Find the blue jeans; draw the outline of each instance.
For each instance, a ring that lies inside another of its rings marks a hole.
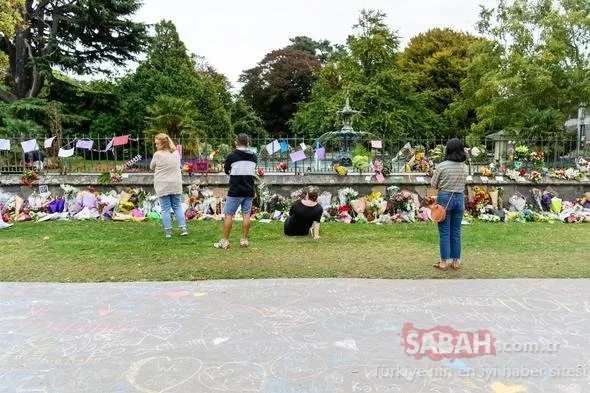
[[[253,202],[253,197],[237,197],[227,196],[225,202],[224,207],[224,211],[223,213],[227,216],[234,216],[239,207],[241,206],[243,215],[250,215],[251,213]]]
[[[174,194],[172,195],[166,195],[159,198],[160,203],[162,211],[161,212],[162,222],[165,229],[172,229],[171,216],[171,209],[174,213],[179,227],[186,227],[186,222],[184,214],[181,203],[181,194]]]
[[[450,259],[460,259],[461,255],[461,224],[465,210],[464,203],[464,193],[453,193],[440,191],[437,196],[437,203],[443,206],[448,206],[446,210],[446,219],[442,222],[438,223],[439,236],[440,256],[442,262]]]

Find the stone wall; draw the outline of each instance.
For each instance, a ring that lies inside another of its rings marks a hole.
[[[284,195],[289,195],[292,191],[308,185],[314,185],[333,194],[339,189],[345,187],[351,187],[363,194],[367,194],[372,191],[385,192],[386,187],[396,185],[424,196],[429,185],[429,179],[419,174],[393,174],[387,178],[385,182],[379,183],[369,174],[350,174],[346,176],[337,176],[333,174],[312,174],[298,175],[286,173],[276,174],[266,174],[262,180],[269,185],[271,191]],[[59,184],[67,184],[81,188],[92,186],[99,190],[115,189],[120,191],[128,187],[141,187],[147,191],[153,191],[153,173],[134,173],[124,174],[123,182],[115,185],[105,186],[98,184],[98,173],[80,173],[65,175],[47,173],[34,185],[33,189],[38,189],[38,185],[47,185],[50,191],[60,194]],[[495,180],[483,183],[479,175],[474,175],[467,185],[484,185],[490,187],[503,186],[505,200],[517,192],[529,197],[531,188],[538,188],[544,190],[549,186],[558,193],[560,197],[566,200],[572,200],[579,197],[585,192],[590,192],[590,181],[581,182],[575,181],[559,181],[549,178],[539,183],[523,182],[515,182],[507,179],[501,182]],[[205,185],[213,190],[216,195],[225,195],[227,187],[228,176],[221,174],[195,174],[191,176],[184,176],[184,185],[197,184]],[[20,175],[0,175],[0,191],[16,193],[26,197],[33,191],[20,183]]]

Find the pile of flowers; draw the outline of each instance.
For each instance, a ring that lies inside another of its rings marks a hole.
[[[161,211],[157,197],[138,188],[128,188],[120,192],[112,190],[103,194],[92,188],[78,189],[68,185],[62,185],[60,192],[39,194],[35,191],[25,199],[17,195],[0,192],[0,213],[4,222],[9,223],[24,221],[41,221],[61,219],[92,219],[142,221],[159,219]],[[476,186],[468,188],[466,199],[466,219],[494,222],[501,221],[537,222],[558,221],[568,223],[590,222],[590,192],[573,201],[563,200],[551,187],[544,190],[533,188],[529,197],[517,193],[509,198],[507,207],[503,207],[503,188]],[[322,220],[349,223],[368,223],[385,224],[399,222],[430,221],[430,209],[435,202],[433,195],[422,196],[395,186],[387,187],[385,195],[375,191],[363,196],[352,187],[341,188],[335,195],[323,191],[318,200],[324,211]],[[217,196],[207,186],[191,185],[184,196],[183,207],[188,220],[222,220],[224,196]],[[293,203],[304,196],[304,189],[298,190],[286,196],[271,192],[267,184],[261,183],[258,189],[252,214],[255,219],[285,220]]]
[[[549,171],[549,177],[561,180],[569,180],[586,181],[587,177],[585,173],[577,169],[571,168],[565,169],[556,169]]]
[[[221,200],[214,196],[213,192],[207,187],[203,187],[197,184],[194,184],[188,187],[188,195],[186,200],[187,208],[185,212],[185,218],[189,220],[194,219],[201,220],[214,219],[221,214]]]

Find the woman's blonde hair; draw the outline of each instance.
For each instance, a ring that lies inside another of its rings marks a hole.
[[[163,147],[162,151],[163,150],[167,150],[171,152],[177,151],[176,150],[176,146],[172,140],[167,134],[163,133],[160,133],[155,136],[155,139],[161,142]]]

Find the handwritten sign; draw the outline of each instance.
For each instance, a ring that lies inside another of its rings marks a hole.
[[[382,147],[382,141],[380,140],[372,140],[371,143],[371,147],[377,149],[381,149]]]

